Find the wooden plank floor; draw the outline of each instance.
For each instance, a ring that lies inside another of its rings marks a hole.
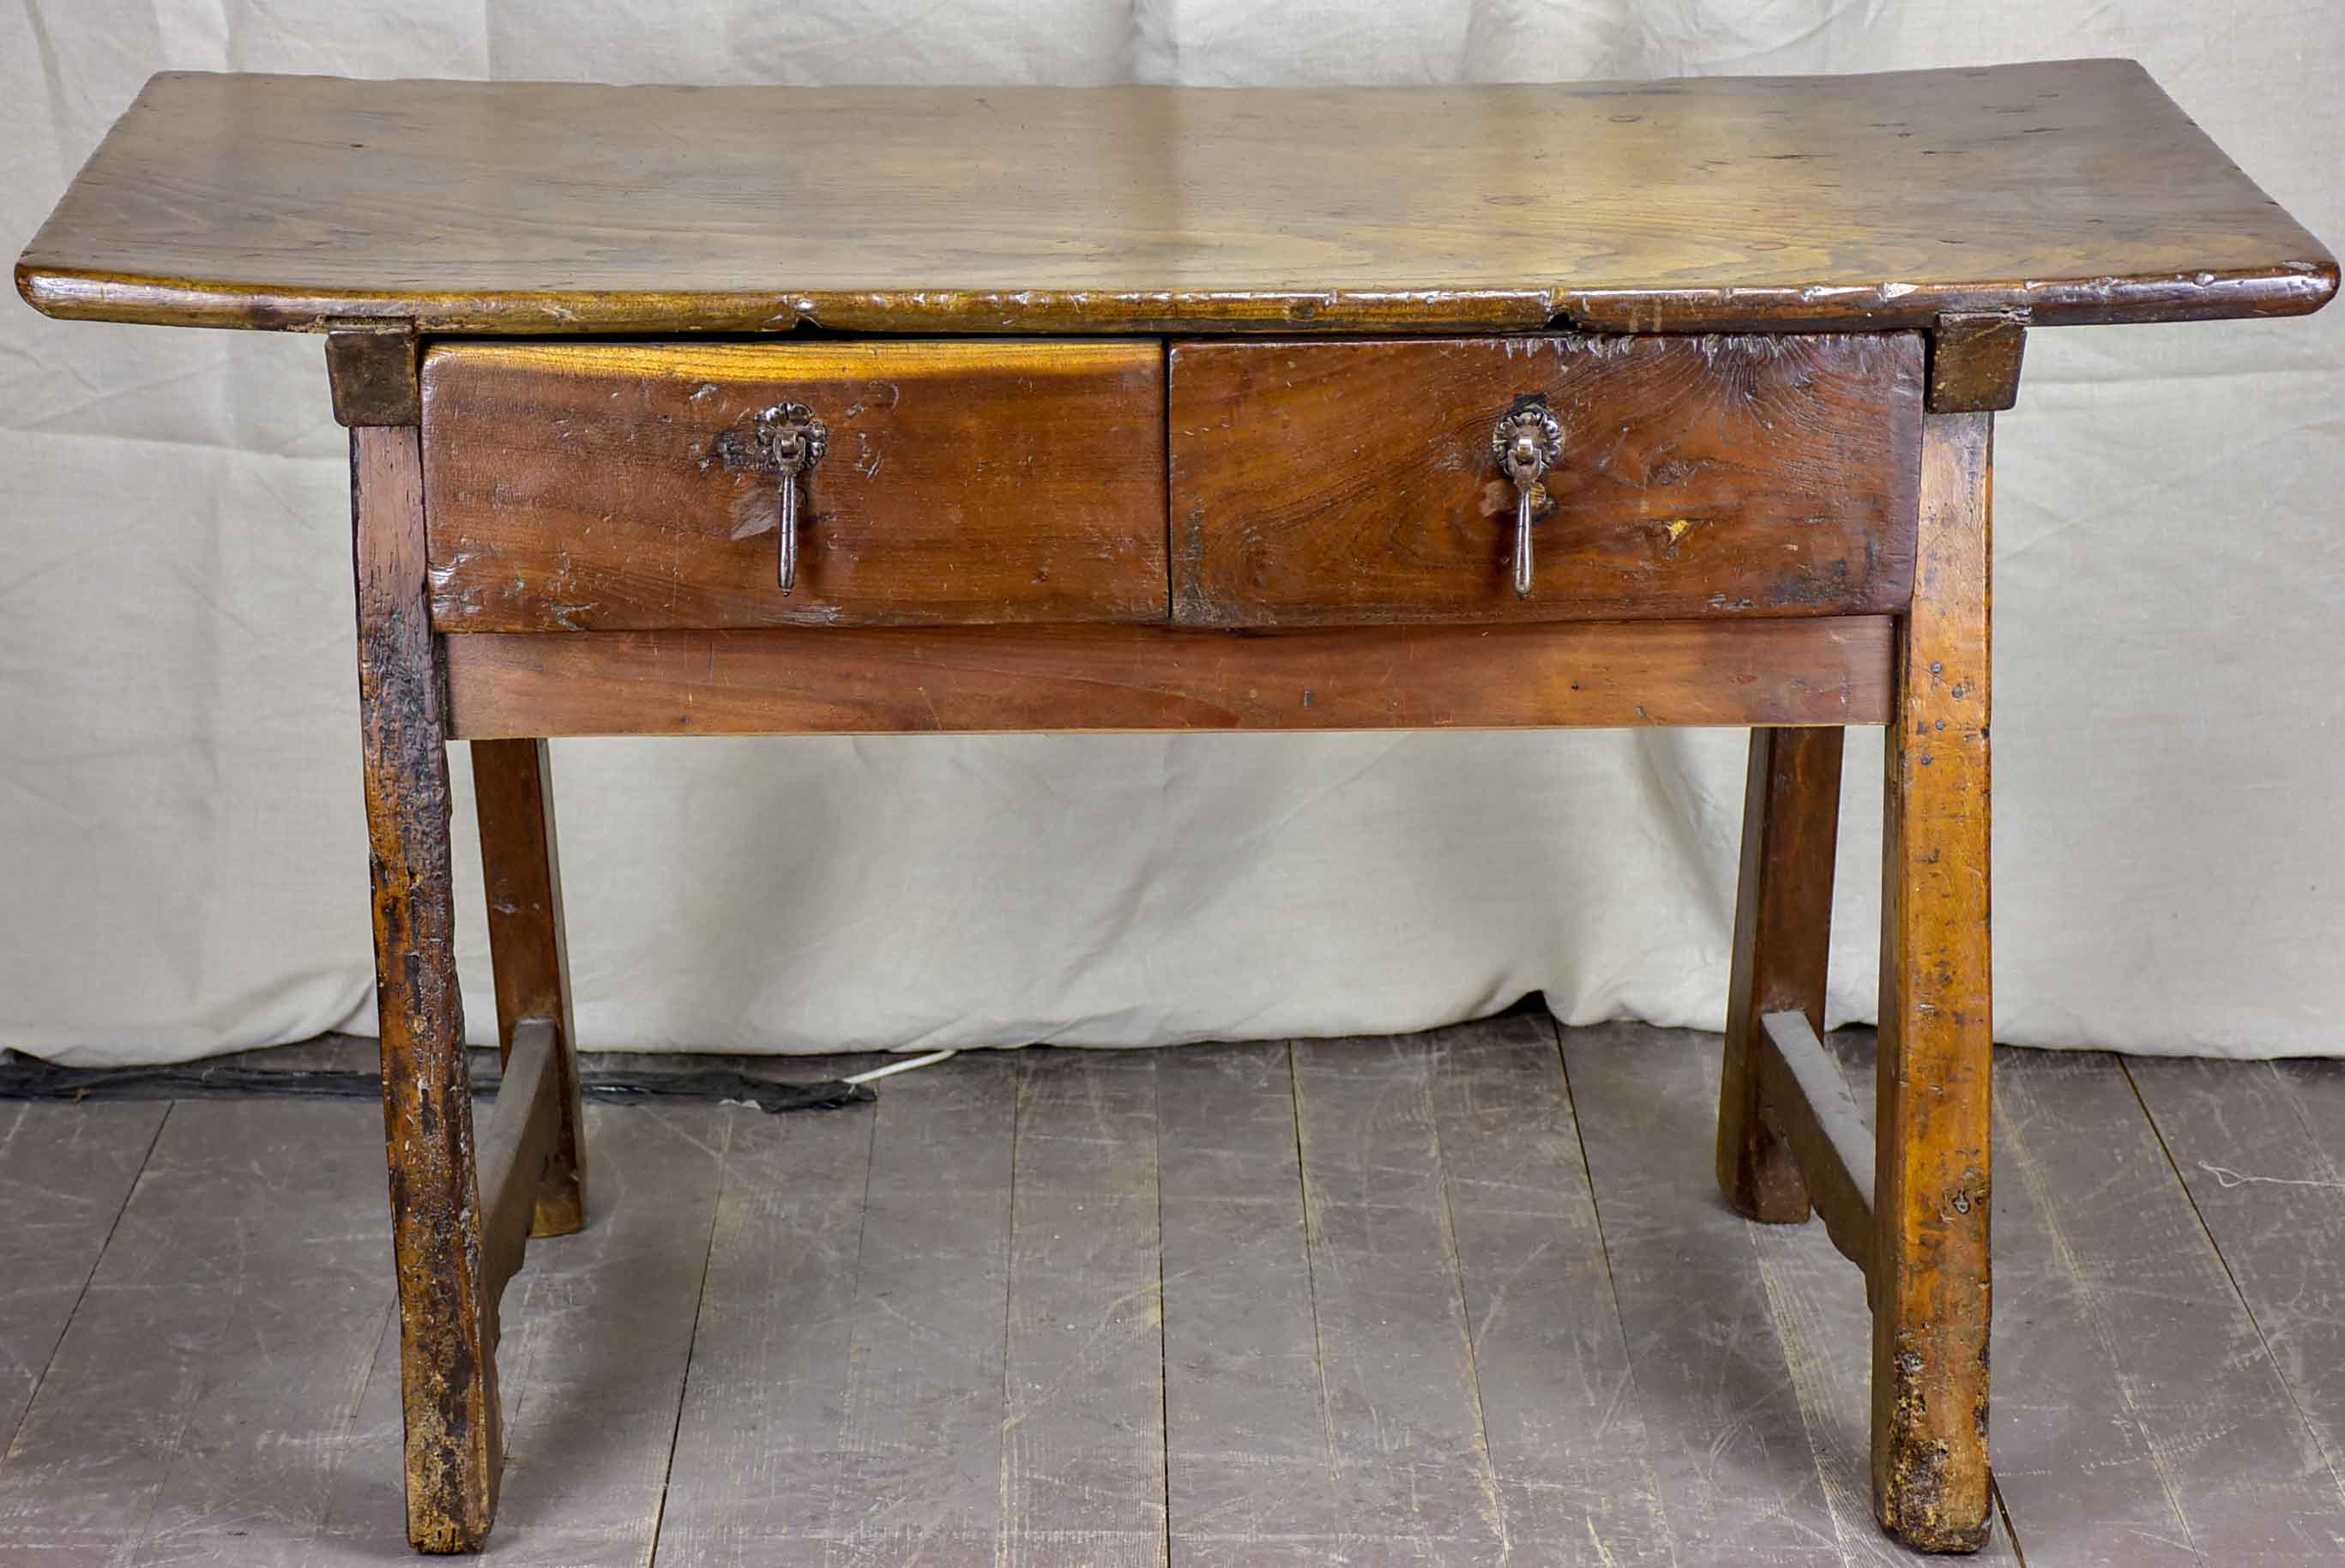
[[[501,1363],[512,1460],[491,1560],[522,1565],[1005,1565],[1878,1564],[1913,1561],[1873,1529],[1865,1486],[1866,1317],[1860,1283],[1817,1228],[1745,1226],[1719,1204],[1709,1170],[1717,1037],[1624,1025],[1565,1031],[1521,1012],[1417,1037],[1132,1052],[977,1053],[884,1083],[877,1106],[779,1117],[711,1104],[589,1108],[594,1213],[585,1234],[534,1246],[509,1299]],[[397,1388],[379,1113],[365,1103],[243,1099],[0,1109],[0,1568],[401,1563]],[[2345,1064],[2226,1064],[2008,1051],[1999,1056],[1995,1450],[2002,1519],[1984,1563],[2277,1568],[2345,1559]],[[1869,1041],[1833,1042],[1853,1080],[1869,1073]],[[826,1076],[837,1064],[797,1060],[776,1075]]]

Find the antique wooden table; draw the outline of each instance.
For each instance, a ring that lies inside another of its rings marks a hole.
[[[18,263],[24,296],[57,317],[322,332],[336,416],[350,429],[360,704],[402,1349],[409,1533],[426,1551],[475,1547],[491,1529],[502,1456],[493,1355],[499,1296],[532,1237],[583,1224],[583,1159],[545,736],[1736,725],[1753,728],[1717,1162],[1728,1200],[1754,1220],[1822,1218],[1866,1278],[1873,1315],[1873,1484],[1880,1521],[1918,1547],[1975,1549],[1986,1534],[1990,1015],[1988,946],[1989,500],[1992,412],[2012,405],[2029,326],[2306,313],[2336,291],[2337,265],[2128,61],[2091,61],[1873,76],[1389,91],[692,89],[169,74],[147,85]],[[1877,1135],[1870,1139],[1819,1044],[1842,727],[1884,725],[1888,759]],[[472,742],[506,1088],[476,1145],[452,954],[447,742]]]

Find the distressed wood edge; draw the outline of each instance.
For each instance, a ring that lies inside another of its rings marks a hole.
[[[1924,288],[1897,281],[1575,290],[1567,286],[1511,289],[1247,290],[1032,290],[946,289],[921,291],[731,290],[686,292],[520,290],[492,294],[317,290],[298,285],[179,279],[19,260],[17,290],[33,308],[54,319],[318,333],[371,318],[401,321],[421,332],[532,337],[617,334],[783,333],[803,327],[878,334],[1181,333],[1457,333],[1578,330],[1633,334],[1725,331],[1762,333],[1927,328],[1949,311],[2026,312],[2037,325],[2082,325],[2297,316],[2321,310],[2339,291],[2339,262],[2316,244],[2303,256],[2253,269],[2107,278],[2017,280]]]
[[[350,428],[416,426],[421,423],[420,337],[413,321],[335,322],[326,330],[326,360],[334,414],[338,423]]]
[[[1969,412],[1925,419],[1915,599],[1899,626],[1893,673],[1896,697],[1885,743],[1879,1049],[1876,1063],[1872,1464],[1875,1515],[1891,1535],[1922,1551],[1970,1552],[1985,1543],[1992,1517],[1988,1430],[1991,1296],[1992,1045],[1990,708],[1991,705],[1993,413]]]
[[[2018,393],[2029,317],[2024,312],[1951,312],[1942,315],[1930,333],[1926,407],[1933,413],[2002,412],[2015,406]]]
[[[1238,633],[1150,626],[960,627],[950,630],[773,628],[688,632],[453,634],[442,637],[451,735],[457,738],[695,734],[1142,733],[1871,725],[1887,721],[1893,622],[1886,616],[1740,620],[1520,623]],[[1504,659],[1517,678],[1466,684],[1450,669],[1436,689],[1413,677],[1464,656]],[[1776,668],[1759,678],[1730,681],[1712,677],[1743,638],[1764,647]],[[1689,669],[1649,674],[1655,652]]]
[[[1873,1197],[1876,1169],[1873,1137],[1836,1064],[1803,1012],[1778,1010],[1763,1016],[1759,1058],[1762,1114],[1790,1147],[1814,1207],[1835,1247],[1871,1279],[1874,1238]]]
[[[485,1541],[497,1508],[503,1441],[489,1313],[478,1292],[481,1223],[474,1124],[454,946],[449,779],[441,690],[424,590],[427,573],[420,430],[360,427],[349,433],[362,768],[373,887],[373,933],[388,1170],[399,1307],[406,1527],[411,1545],[438,1553],[475,1550]]]
[[[498,1303],[504,1288],[523,1260],[540,1184],[559,1138],[562,1078],[555,1062],[559,1035],[553,1020],[534,1017],[519,1023],[488,1126],[479,1143],[478,1165],[482,1209],[479,1291],[488,1314],[490,1349],[498,1338]]]
[[[2340,282],[2339,261],[2315,243],[2307,255],[2261,268],[2107,278],[2013,280],[1936,288],[1916,288],[1898,282],[1565,291],[1558,311],[1589,330],[1629,332],[1870,331],[1889,328],[1929,328],[1944,313],[2025,313],[2036,326],[2098,325],[2299,316],[2320,311],[2336,296]]]

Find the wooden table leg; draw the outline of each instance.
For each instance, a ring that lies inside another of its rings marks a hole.
[[[1989,698],[1991,413],[1925,416],[1916,591],[1901,629],[1887,751],[1873,1267],[1873,1462],[1876,1513],[1891,1533],[1924,1551],[1970,1551],[1984,1543],[1988,1516],[1989,1174],[1992,1032],[1989,929]]]
[[[474,1166],[473,1122],[453,941],[448,767],[427,603],[419,432],[413,426],[350,430],[364,783],[371,839],[379,1007],[389,1167],[400,1307],[408,1535],[419,1550],[471,1551],[483,1544],[495,1509],[502,1446],[491,1312],[480,1278],[481,1209]]]
[[[1800,1011],[1822,1037],[1844,735],[1839,728],[1752,729],[1751,740],[1716,1158],[1717,1177],[1731,1207],[1749,1219],[1799,1224],[1810,1215],[1810,1195],[1787,1143],[1764,1119],[1761,1104],[1762,1019],[1771,1012]]]
[[[571,1234],[584,1225],[584,1165],[568,964],[548,745],[543,739],[474,740],[471,748],[502,1056],[510,1063],[517,1027],[530,1019],[545,1019],[554,1029],[553,1061],[562,1118],[544,1173],[539,1180],[529,1234],[534,1237]]]

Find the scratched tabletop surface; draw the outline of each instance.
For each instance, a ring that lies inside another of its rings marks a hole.
[[[2336,291],[2336,260],[2218,148],[2137,64],[2103,59],[1863,76],[1399,89],[675,87],[182,74],[154,77],[75,181],[17,265],[19,290],[52,315],[175,324],[311,330],[336,319],[391,317],[435,332],[779,331],[795,327],[945,331],[1745,330],[1924,325],[1944,311],[2027,311],[2037,324],[2303,313]]]

